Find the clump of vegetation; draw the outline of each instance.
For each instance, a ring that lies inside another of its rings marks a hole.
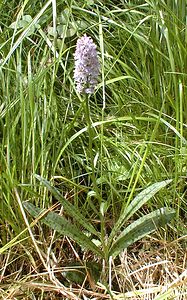
[[[0,255],[0,293],[3,299],[171,299],[184,299],[186,291],[185,251],[186,179],[187,140],[186,133],[186,40],[186,3],[166,0],[152,1],[63,1],[24,1],[12,1],[0,3],[2,13],[1,18],[0,74],[1,78],[0,127],[0,167],[1,171],[0,186]],[[78,91],[76,83],[82,84],[82,78],[74,76],[74,56],[77,40],[82,37],[96,45],[99,59],[93,84]]]

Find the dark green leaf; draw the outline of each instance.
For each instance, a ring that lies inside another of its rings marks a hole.
[[[81,285],[82,285],[87,275],[87,272],[89,272],[89,274],[94,281],[95,282],[97,282],[100,276],[101,270],[102,270],[102,266],[96,262],[86,262],[85,265],[81,264],[82,263],[75,261],[77,262],[72,262],[67,264],[63,271],[62,275],[72,283],[77,283]]]
[[[34,205],[28,202],[25,202],[24,205],[25,209],[34,217],[36,218],[38,217],[46,211],[47,215],[42,217],[41,220],[46,225],[60,233],[60,234],[65,235],[69,237],[75,241],[81,246],[82,246],[87,249],[92,251],[99,256],[102,257],[102,251],[84,234],[77,226],[73,225],[67,220],[62,216],[60,216],[56,213],[52,212],[47,212],[47,210],[35,207]]]
[[[38,175],[35,175],[36,178],[52,193],[57,200],[61,202],[64,208],[69,215],[86,229],[91,233],[97,236],[99,236],[99,234],[95,229],[89,222],[80,212],[78,209],[62,196],[58,190],[54,187],[52,187],[48,181]]]
[[[113,244],[109,252],[109,256],[113,256],[114,257],[118,255],[121,251],[140,239],[154,231],[158,228],[163,226],[169,222],[174,216],[175,214],[175,210],[166,208],[162,208],[140,218],[136,221],[131,224],[126,228],[124,230]]]
[[[128,206],[124,208],[122,213],[121,213],[120,217],[114,226],[114,227],[109,238],[109,242],[111,242],[112,241],[114,237],[126,221],[137,211],[150,199],[162,188],[169,184],[172,180],[166,180],[164,181],[155,183],[145,189],[136,196]]]

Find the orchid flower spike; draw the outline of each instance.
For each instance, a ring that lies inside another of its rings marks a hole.
[[[76,50],[74,54],[75,64],[74,75],[74,79],[76,84],[76,88],[79,93],[83,93],[90,94],[94,93],[94,91],[98,81],[98,77],[100,72],[100,66],[97,54],[96,46],[91,37],[88,37],[85,33],[85,35],[77,40]]]

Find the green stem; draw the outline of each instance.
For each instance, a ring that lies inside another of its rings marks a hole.
[[[92,126],[92,122],[90,113],[90,109],[89,102],[90,96],[88,95],[86,95],[85,100],[85,115],[87,124],[89,139],[88,152],[88,156],[90,159],[90,164],[92,172],[90,176],[92,181],[94,190],[96,194],[96,197],[99,201],[100,206],[101,206],[102,200],[102,195],[101,195],[97,185],[95,173],[94,158],[93,146],[97,147],[96,143],[93,143],[94,138],[95,134],[95,130]],[[105,255],[107,259],[108,254],[107,247],[107,246],[105,242],[106,233],[105,230],[105,226],[104,217],[101,212],[100,214],[101,226],[101,241],[103,248],[104,255]]]
[[[90,175],[97,198],[101,203],[101,198],[98,187],[97,186],[96,178],[95,173],[94,158],[93,147],[93,143],[95,132],[94,134],[94,129],[92,126],[92,121],[90,115],[89,100],[90,96],[88,95],[86,95],[85,100],[85,114],[87,125],[89,139],[88,143],[88,158],[90,158],[90,163],[91,169],[92,171]]]

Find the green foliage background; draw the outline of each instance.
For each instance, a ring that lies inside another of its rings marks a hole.
[[[153,183],[173,178],[172,184],[163,189],[139,212],[139,216],[164,206],[174,208],[178,211],[174,229],[171,224],[171,237],[184,233],[183,222],[185,222],[186,202],[186,161],[187,157],[186,126],[187,110],[186,93],[187,41],[186,18],[186,4],[184,0],[178,1],[161,0],[153,1],[71,1],[5,1],[1,1],[0,74],[0,166],[1,170],[0,185],[0,223],[2,252],[14,244],[14,238],[24,231],[25,225],[20,207],[14,192],[18,191],[22,202],[28,200],[40,208],[48,208],[57,202],[49,191],[32,176],[38,174],[49,181],[89,220],[97,222],[99,213],[104,212],[106,228],[99,228],[104,234],[112,228],[126,204],[130,203],[134,197],[146,187]],[[97,45],[99,57],[102,67],[100,81],[95,93],[89,100],[89,111],[85,109],[83,99],[76,92],[73,77],[74,62],[73,57],[77,38],[85,33],[90,35]],[[88,118],[92,124],[91,130],[87,130]],[[12,244],[6,244],[12,239]]]

